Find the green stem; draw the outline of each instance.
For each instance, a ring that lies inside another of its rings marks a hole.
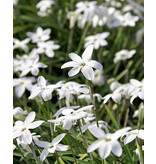
[[[60,161],[59,161],[57,152],[55,150],[54,155],[58,163],[60,164]]]
[[[37,158],[36,153],[34,149],[33,142],[32,144],[31,142],[30,147],[32,151],[33,156],[37,164],[39,164],[40,163]]]
[[[136,141],[138,151],[139,161],[140,159],[140,164],[144,164],[144,160],[142,150],[142,148],[139,144],[139,138],[137,136]]]
[[[91,82],[89,81],[88,80],[89,85],[89,89],[92,102],[92,104],[95,106],[93,107],[96,119],[97,127],[99,127],[97,116],[97,113],[95,104],[95,100],[93,96],[93,90],[91,86]]]
[[[88,22],[87,25],[86,25],[80,40],[78,47],[76,51],[76,52],[78,55],[81,49],[82,45],[83,42],[89,27],[91,24],[91,22]]]
[[[72,153],[73,156],[76,164],[78,164],[77,160],[76,159],[73,151],[72,144],[69,139],[69,143]],[[68,136],[68,131],[67,134]]]
[[[132,156],[127,145],[124,145],[127,156],[129,160],[130,164],[134,164],[134,162],[132,160]]]
[[[23,153],[17,143],[16,146],[20,152],[26,164],[29,164],[23,154]]]

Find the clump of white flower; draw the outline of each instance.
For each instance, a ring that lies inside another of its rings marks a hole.
[[[94,49],[99,49],[99,47],[103,46],[101,47],[108,45],[107,41],[105,40],[109,35],[111,33],[107,32],[102,32],[104,33],[98,33],[100,34],[93,35],[86,37],[85,41],[86,41],[85,45],[84,46],[85,48],[91,44],[95,45],[94,46]]]
[[[92,81],[93,84],[100,87],[104,85],[105,81],[104,83],[104,78],[103,71],[99,70],[95,70],[94,73],[94,79]]]
[[[44,17],[48,15],[52,12],[51,10],[51,6],[55,4],[54,0],[40,0],[42,1],[38,2],[36,6],[39,10],[37,14],[42,17]]]
[[[136,52],[136,50],[131,50],[129,51],[125,49],[124,49],[120,51],[115,54],[114,62],[116,65],[117,62],[126,60],[132,58],[133,56]]]

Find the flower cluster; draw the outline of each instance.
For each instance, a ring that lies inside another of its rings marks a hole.
[[[141,45],[143,40],[143,5],[130,0],[125,1],[105,0],[104,2],[96,1],[67,1],[41,0],[37,2],[32,2],[32,6],[21,6],[28,3],[15,0],[14,3],[14,13],[20,16],[18,21],[15,15],[15,20],[18,25],[14,30],[13,49],[14,56],[13,61],[13,77],[14,97],[13,120],[13,142],[14,158],[26,163],[28,160],[33,163],[104,163],[143,163],[144,133],[144,93],[143,58],[143,50]],[[22,26],[22,21],[26,21],[24,29]]]

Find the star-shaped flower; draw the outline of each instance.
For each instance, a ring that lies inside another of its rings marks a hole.
[[[62,65],[61,69],[67,68],[69,67],[73,67],[68,73],[69,77],[73,76],[79,73],[80,69],[81,71],[85,77],[89,80],[93,80],[94,78],[94,73],[93,68],[100,70],[104,69],[103,68],[103,66],[98,62],[94,60],[91,60],[93,50],[93,46],[92,44],[88,46],[85,50],[82,55],[82,59],[81,57],[74,53],[70,53],[69,56],[73,61],[68,62]]]

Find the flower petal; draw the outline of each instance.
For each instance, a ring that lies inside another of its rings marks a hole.
[[[93,134],[91,135],[94,135],[94,137],[98,138],[98,139],[106,137],[105,136],[105,135],[104,131],[99,128],[95,126],[90,126],[88,127],[89,131]]]
[[[96,69],[101,70],[103,69],[103,66],[98,62],[94,60],[92,60],[88,62],[87,65]]]
[[[81,57],[74,53],[70,53],[69,55],[70,59],[72,59],[74,62],[81,63],[84,61],[81,59]]]
[[[23,95],[25,90],[25,86],[23,85],[18,85],[20,86],[16,86],[15,89],[16,96],[20,98],[21,96],[22,98],[22,94]]]
[[[34,122],[29,124],[27,128],[29,129],[33,129],[36,128],[41,125],[44,121],[36,121]]]
[[[43,76],[39,76],[37,80],[37,84],[43,88],[46,87],[46,81],[44,77]]]
[[[36,87],[32,92],[28,99],[32,99],[41,93],[42,91],[41,87]]]
[[[124,138],[124,143],[125,145],[131,142],[135,139],[137,135],[136,134],[130,133],[131,134],[127,134],[125,140]]]
[[[78,66],[78,63],[74,62],[75,61],[71,61],[69,62],[68,62],[62,65],[61,68],[62,69],[70,67],[74,67]]]
[[[32,112],[28,114],[24,122],[25,126],[26,125],[34,121],[36,113],[35,115],[35,112]]]
[[[44,161],[48,154],[49,154],[48,149],[44,149],[41,154],[40,159],[42,162]]]
[[[84,66],[81,70],[81,71],[85,77],[89,80],[93,80],[94,78],[94,72],[92,68],[88,66]]]
[[[56,149],[58,151],[65,151],[69,149],[69,146],[60,144],[57,144]]]
[[[119,142],[117,141],[113,141],[112,146],[112,150],[113,154],[119,157],[122,155],[122,148]]]
[[[98,140],[94,142],[88,147],[87,152],[89,153],[95,150],[100,147],[100,146],[102,143],[102,141],[100,140]]]
[[[127,128],[123,128],[119,130],[117,130],[114,134],[114,138],[117,140],[119,137],[124,136],[125,133],[131,129],[133,128],[129,127],[125,127]]]
[[[43,91],[42,90],[41,95],[45,102],[46,101],[47,101],[51,99],[52,97],[52,90],[51,89],[47,89]]]
[[[111,144],[109,143],[104,142],[99,148],[99,154],[102,159],[105,159],[106,158],[110,155],[111,151]]]
[[[93,49],[94,45],[92,44],[88,46],[85,50],[82,55],[82,59],[85,61],[87,61],[91,60]]]
[[[33,138],[34,141],[37,146],[44,148],[48,148],[50,145],[50,143],[45,141],[41,141],[36,138]]]
[[[73,67],[68,73],[68,75],[69,77],[74,76],[79,73],[81,67],[79,66],[77,67]]]
[[[63,133],[59,135],[53,139],[52,144],[52,145],[56,145],[63,139],[66,134],[67,133]]]
[[[30,144],[32,141],[32,136],[30,131],[29,130],[25,130],[22,134],[21,136],[23,140],[26,144]]]

